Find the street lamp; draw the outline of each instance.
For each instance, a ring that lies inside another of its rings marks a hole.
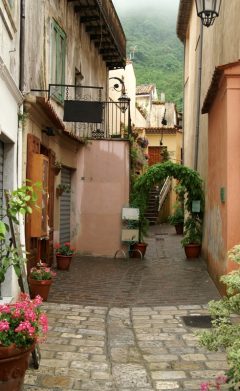
[[[130,98],[127,96],[124,82],[123,80],[117,77],[110,77],[109,80],[114,79],[118,80],[120,82],[121,86],[121,95],[118,99],[121,112],[124,113],[125,113],[128,108],[130,104]],[[119,84],[114,84],[113,88],[117,91],[119,91],[118,88],[119,88]]]
[[[221,4],[221,0],[195,0],[196,2],[197,14],[201,19],[203,25],[207,27],[211,26],[214,22],[216,17],[220,16],[219,15],[220,8]]]

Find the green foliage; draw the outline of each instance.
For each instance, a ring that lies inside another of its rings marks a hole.
[[[135,10],[134,13],[129,13],[120,15],[123,26],[127,39],[127,53],[130,53],[132,47],[136,47],[136,51],[134,55],[134,67],[136,75],[137,84],[146,84],[155,83],[159,92],[165,92],[167,101],[175,102],[180,111],[182,108],[182,96],[183,64],[183,47],[176,35],[176,14],[172,11],[167,13],[162,10],[159,12],[149,6],[148,9],[139,10]]]
[[[231,385],[232,385],[232,390],[238,390],[240,383],[240,325],[239,321],[240,311],[240,270],[238,269],[223,276],[219,279],[226,284],[228,295],[230,296],[224,297],[217,301],[213,301],[209,302],[209,309],[210,313],[214,319],[212,322],[212,330],[199,333],[199,341],[200,345],[206,347],[211,351],[215,351],[225,349],[227,354],[227,358],[230,369],[227,374]],[[239,263],[240,255],[240,244],[232,248],[228,253],[229,258]]]
[[[194,215],[192,214],[191,216],[187,218],[184,224],[184,237],[182,241],[181,242],[183,246],[185,246],[191,244],[201,244],[202,240],[202,222],[198,215]]]
[[[2,219],[0,222],[0,238],[1,242],[0,249],[0,284],[5,280],[5,276],[8,269],[13,266],[15,272],[18,278],[21,273],[21,268],[26,261],[25,257],[19,255],[19,250],[9,245],[8,239],[9,225],[5,220],[9,215],[15,224],[19,224],[19,214],[24,215],[32,212],[32,206],[35,205],[37,198],[35,191],[35,189],[40,187],[41,183],[37,183],[32,186],[28,185],[24,185],[8,194],[9,198],[8,209],[3,209],[2,207],[3,215]]]
[[[182,165],[168,161],[164,163],[159,163],[149,167],[145,174],[138,178],[132,189],[131,197],[131,206],[136,207],[140,209],[140,218],[144,223],[144,213],[146,209],[150,189],[156,184],[160,183],[168,176],[173,177],[181,182],[182,186],[186,189],[186,200],[185,205],[190,217],[197,219],[197,224],[202,222],[204,207],[204,195],[202,185],[202,180],[197,172],[189,168]],[[200,200],[200,206],[201,210],[199,214],[192,214],[192,200]]]
[[[171,225],[183,224],[184,220],[184,212],[182,207],[180,203],[177,202],[175,206],[174,207],[174,211],[173,215],[169,216],[168,221]]]

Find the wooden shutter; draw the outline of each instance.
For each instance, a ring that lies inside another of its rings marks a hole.
[[[28,256],[28,265],[27,263],[28,270],[35,265],[37,257],[37,238],[31,238],[31,215],[27,215],[26,218],[26,227],[25,231],[26,239],[26,250],[28,253],[27,258]],[[33,154],[36,153],[40,153],[40,140],[35,136],[31,134],[28,134],[27,139],[27,161],[26,178],[31,180],[31,174],[30,176]]]

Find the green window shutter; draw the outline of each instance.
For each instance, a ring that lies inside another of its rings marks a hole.
[[[52,20],[52,26],[51,37],[52,43],[51,48],[52,46],[51,61],[51,68],[52,84],[65,84],[65,67],[66,45],[66,35],[64,31],[60,27],[55,20]],[[64,87],[58,87],[54,93],[54,97],[62,103],[64,99]]]

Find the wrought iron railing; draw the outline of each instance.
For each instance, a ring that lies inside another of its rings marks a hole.
[[[85,86],[77,85],[53,84],[49,84],[48,90],[31,90],[34,92],[47,94],[48,100],[51,101],[55,108],[59,117],[65,122],[66,130],[77,138],[102,139],[117,138],[115,139],[128,138],[131,133],[130,100],[127,100],[124,105],[118,101],[105,101],[102,87]],[[54,105],[55,101],[63,105]],[[62,117],[62,106],[64,112]],[[66,116],[66,107],[68,112]]]

